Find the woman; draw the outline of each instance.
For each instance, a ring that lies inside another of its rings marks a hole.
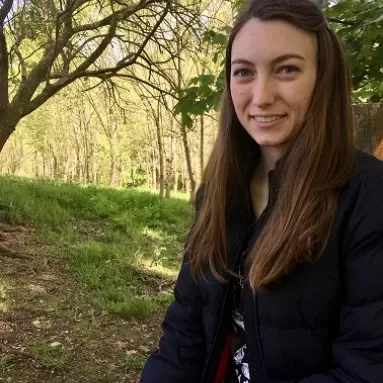
[[[380,383],[383,379],[383,164],[375,158],[354,150],[350,75],[345,56],[337,39],[318,7],[309,0],[253,0],[247,11],[238,19],[228,42],[226,64],[226,91],[223,101],[219,135],[204,176],[203,187],[197,198],[197,216],[190,234],[183,264],[175,288],[175,301],[168,309],[163,324],[164,333],[157,351],[150,356],[141,376],[142,383],[166,382],[195,383],[247,382],[256,383]]]

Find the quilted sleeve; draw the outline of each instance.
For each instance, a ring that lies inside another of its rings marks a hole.
[[[344,300],[342,305],[340,321],[340,335],[333,345],[333,368],[325,374],[318,374],[299,380],[299,383],[378,383],[383,382],[383,177],[376,177],[359,196],[346,230],[347,240],[343,278],[344,282]]]

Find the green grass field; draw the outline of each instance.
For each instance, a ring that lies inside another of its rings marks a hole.
[[[58,256],[67,264],[70,271],[92,294],[92,304],[104,311],[126,317],[143,317],[151,314],[161,305],[168,305],[172,298],[171,291],[167,287],[177,274],[180,263],[179,256],[182,252],[185,239],[192,220],[193,209],[185,195],[179,194],[175,198],[161,200],[152,192],[141,189],[120,190],[97,187],[87,187],[71,184],[63,184],[45,181],[2,176],[0,180],[0,221],[12,225],[32,226],[36,228],[41,241],[49,245],[54,245]],[[6,294],[5,285],[0,285],[0,297]],[[164,289],[159,286],[159,280],[163,281]]]

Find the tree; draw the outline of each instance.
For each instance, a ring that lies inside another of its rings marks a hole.
[[[356,101],[366,101],[377,102],[383,100],[383,73],[381,69],[383,60],[383,2],[372,0],[344,0],[342,1],[328,1],[324,9],[326,16],[332,27],[340,37],[343,42],[350,59],[352,67],[354,97]]]
[[[186,85],[192,74],[195,69],[194,62],[189,59],[198,53],[200,44],[199,40],[201,33],[200,25],[203,25],[203,19],[199,18],[198,28],[191,30],[181,23],[177,19],[171,20],[172,28],[172,34],[167,33],[165,36],[169,49],[165,52],[158,51],[152,52],[153,57],[157,57],[157,60],[162,62],[150,76],[150,84],[146,82],[141,81],[142,77],[141,73],[143,68],[138,66],[129,70],[130,79],[137,79],[137,83],[139,84],[138,91],[146,101],[148,112],[156,127],[159,159],[159,172],[160,197],[165,196],[165,188],[168,196],[170,192],[170,179],[172,172],[172,165],[174,165],[174,158],[170,143],[170,155],[165,158],[165,148],[163,142],[163,136],[161,124],[163,114],[161,109],[172,112],[174,106],[174,102],[177,98],[181,89]],[[191,199],[193,199],[196,188],[196,182],[194,174],[188,134],[190,128],[181,122],[177,117],[173,117],[172,128],[178,128],[182,140],[190,185]],[[188,65],[184,65],[187,61]]]
[[[86,0],[4,0],[0,8],[0,116],[0,151],[21,119],[38,108],[59,91],[80,78],[96,78],[98,82],[110,81],[117,76],[130,76],[126,72],[127,68],[136,65],[146,68],[149,74],[159,63],[146,53],[146,47],[153,43],[160,49],[169,50],[163,35],[172,31],[172,23],[168,20],[174,20],[188,28],[193,28],[198,15],[194,4],[169,0],[140,0],[136,1],[102,0],[98,1]]]

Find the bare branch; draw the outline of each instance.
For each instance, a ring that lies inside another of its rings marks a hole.
[[[74,34],[82,31],[93,30],[106,26],[110,25],[113,20],[119,21],[124,20],[128,18],[133,14],[142,9],[148,6],[148,4],[165,1],[163,0],[142,0],[137,4],[128,8],[124,8],[119,11],[117,11],[106,17],[98,21],[91,23],[82,25],[74,28]]]
[[[170,92],[159,87],[154,84],[136,76],[132,74],[117,74],[114,76],[118,77],[131,79],[138,82],[139,83],[144,84],[151,88],[156,90],[161,93],[168,95],[177,100],[179,99],[174,92]]]
[[[165,17],[168,13],[169,9],[169,2],[168,0],[165,8],[164,11],[160,17],[150,33],[149,33],[147,37],[143,42],[140,48],[129,61],[126,61],[126,59],[119,61],[121,62],[116,65],[118,66],[122,65],[122,67],[125,67],[131,65],[136,62],[137,59],[141,54],[150,40],[161,24]]]
[[[88,45],[92,42],[100,38],[104,38],[109,35],[109,33],[105,33],[103,34],[98,34],[89,38],[85,39],[83,43],[69,56],[68,55],[68,60],[71,61]],[[52,78],[54,78],[53,76]]]
[[[22,112],[25,115],[30,113],[38,107],[42,105],[46,100],[55,94],[60,90],[80,77],[84,77],[84,73],[89,66],[93,64],[96,59],[99,58],[109,44],[113,37],[116,29],[116,22],[113,22],[111,26],[108,34],[99,45],[91,55],[82,63],[78,67],[75,71],[66,77],[52,85],[48,84],[42,92],[37,96],[27,105],[23,107]],[[19,99],[23,96],[19,95]],[[15,101],[19,103],[19,100]]]
[[[27,76],[27,72],[26,65],[25,61],[18,47],[18,43],[13,46],[13,51],[14,51],[16,55],[19,60],[21,71],[21,82],[27,81],[26,80]]]

